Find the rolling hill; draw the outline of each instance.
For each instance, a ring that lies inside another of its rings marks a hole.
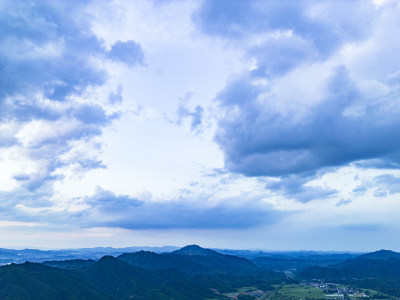
[[[23,264],[11,264],[0,268],[0,299],[17,300],[23,300],[27,299],[34,300],[40,300],[45,299],[54,300],[58,299],[63,300],[102,300],[113,299],[111,297],[84,279],[82,275],[76,272],[46,266],[40,264],[27,262]]]

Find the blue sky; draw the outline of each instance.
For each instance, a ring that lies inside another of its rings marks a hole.
[[[347,1],[198,0],[78,1],[5,1],[0,2],[0,229],[1,247],[71,248],[101,246],[149,246],[199,244],[208,247],[248,249],[291,250],[295,249],[368,251],[386,248],[400,251],[400,242],[396,237],[400,229],[400,38],[396,29],[400,27],[400,4],[395,0]]]

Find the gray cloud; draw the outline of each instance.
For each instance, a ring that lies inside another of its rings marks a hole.
[[[313,200],[324,199],[333,196],[337,193],[337,190],[328,188],[309,186],[305,185],[309,180],[318,176],[308,176],[303,173],[303,176],[293,175],[283,176],[278,180],[271,181],[266,181],[265,188],[273,192],[282,194],[284,196],[291,199],[294,199],[301,202],[308,202]]]
[[[351,203],[352,201],[349,199],[342,199],[336,203],[336,205],[337,207],[347,205]]]
[[[91,1],[43,1],[31,2],[1,1],[0,9],[0,124],[14,122],[20,130],[36,120],[36,126],[42,126],[43,133],[34,140],[24,144],[20,138],[0,134],[0,147],[9,147],[14,146],[23,148],[24,159],[36,162],[37,170],[28,174],[17,174],[14,178],[24,187],[30,190],[38,189],[41,185],[62,178],[52,175],[56,169],[73,164],[80,167],[81,172],[94,168],[105,167],[92,153],[82,153],[78,160],[77,153],[72,160],[61,157],[74,149],[74,143],[90,144],[93,137],[101,134],[104,127],[119,117],[118,113],[108,113],[105,107],[100,103],[77,101],[73,97],[80,97],[86,101],[88,88],[101,86],[107,82],[108,74],[95,60],[106,58],[132,66],[143,64],[144,57],[140,44],[133,41],[117,41],[108,52],[103,40],[91,30],[92,15],[88,11]],[[121,86],[109,101],[114,104],[122,101]],[[50,128],[56,133],[48,134],[43,128]]]
[[[71,3],[65,11],[65,3],[37,2],[30,5],[15,5],[14,1],[4,1],[1,8],[1,26],[2,30],[0,42],[2,46],[0,57],[3,73],[1,85],[2,89],[0,97],[12,96],[17,94],[25,96],[37,92],[52,100],[63,101],[68,95],[82,93],[88,85],[99,85],[105,82],[106,73],[90,62],[89,57],[104,54],[103,42],[89,31],[90,25],[84,17],[84,4],[78,5]]]
[[[386,189],[382,188],[378,188],[374,191],[373,196],[376,197],[386,197],[388,195],[388,191]]]
[[[191,131],[195,131],[199,129],[201,127],[203,118],[204,110],[199,104],[198,106],[196,106],[194,110],[191,114],[192,119],[191,124]]]
[[[382,193],[384,192],[392,194],[396,193],[400,193],[400,177],[397,177],[391,174],[383,174],[385,175],[376,176],[374,179],[374,184],[380,187],[379,189]]]
[[[112,46],[111,50],[107,53],[107,57],[110,59],[128,64],[129,66],[142,65],[144,64],[144,55],[141,46],[137,43],[133,41],[128,41],[124,42],[118,41]]]
[[[19,188],[9,192],[4,191],[0,192],[0,219],[11,221],[34,222],[45,223],[64,219],[64,217],[54,216],[54,212],[51,210],[53,203],[49,200],[52,194],[52,188],[50,182],[41,185],[33,191],[29,190],[29,188]],[[29,180],[29,178],[18,177],[17,180]]]
[[[103,108],[99,105],[91,105],[85,104],[78,107],[79,108],[74,108],[68,111],[70,114],[72,116],[78,120],[85,124],[90,124],[107,125],[113,119],[118,117],[118,114],[108,115],[107,114]]]
[[[396,110],[388,111],[395,98],[388,101],[375,103],[364,102],[361,95],[356,86],[349,77],[346,69],[342,67],[337,69],[330,82],[328,96],[319,104],[310,109],[305,117],[299,122],[295,122],[295,116],[291,114],[282,114],[273,110],[266,104],[260,104],[257,100],[258,90],[241,82],[232,82],[218,97],[219,102],[226,111],[226,115],[219,123],[219,127],[215,139],[225,153],[226,159],[226,166],[232,171],[239,172],[249,176],[265,175],[270,176],[278,176],[313,171],[324,167],[345,165],[357,160],[375,159],[381,163],[394,164],[399,168],[400,160],[396,155],[400,150],[400,133],[396,130],[400,125]],[[357,115],[346,114],[356,106],[362,106],[362,112]],[[234,115],[231,110],[236,110]]]
[[[297,100],[300,96],[291,91],[291,81],[285,88],[289,99],[296,99],[294,103],[307,103],[304,107],[284,109],[279,105],[288,99],[280,99],[274,88],[279,81],[291,72],[317,63],[322,64],[336,55],[343,45],[349,42],[353,45],[373,37],[380,41],[379,35],[385,34],[377,20],[384,9],[378,12],[372,2],[358,1],[278,1],[211,1],[207,0],[193,16],[194,22],[203,33],[229,41],[229,45],[243,49],[243,44],[248,45],[243,58],[252,63],[252,69],[231,79],[215,99],[224,115],[219,119],[215,138],[225,155],[225,169],[249,176],[263,176],[282,177],[280,181],[267,184],[266,188],[303,202],[328,197],[336,192],[304,186],[314,176],[330,168],[353,164],[360,167],[379,168],[400,168],[400,138],[397,100],[399,92],[388,73],[379,77],[380,82],[393,90],[382,99],[375,99],[363,91],[346,64],[326,67],[331,75],[323,90],[319,92],[317,104],[308,105],[308,98]],[[308,83],[321,75],[297,77],[295,91],[304,79],[306,88],[310,88]],[[380,67],[392,74],[393,64],[387,59]],[[396,44],[391,44],[387,53],[397,61],[395,54],[398,50]]]
[[[109,94],[109,102],[112,104],[121,103],[123,99],[122,96],[122,85],[119,85],[116,91]]]
[[[359,186],[355,187],[357,188],[354,188],[352,192],[358,194],[363,195],[361,194],[366,194],[364,193],[368,190],[367,187],[366,187],[362,185]]]
[[[198,27],[205,33],[211,35],[233,40],[240,40],[253,34],[263,34],[276,31],[293,31],[294,35],[301,37],[307,46],[314,48],[317,54],[324,57],[337,49],[339,45],[348,40],[359,40],[367,35],[371,26],[369,18],[374,12],[373,4],[365,1],[326,1],[322,2],[308,1],[293,1],[255,0],[243,1],[239,0],[219,1],[206,0],[198,11],[194,14],[193,18]],[[321,14],[312,15],[312,11],[317,11]],[[338,18],[338,14],[343,15],[343,18]],[[351,13],[351,18],[347,17]],[[293,47],[291,51],[297,49]]]
[[[193,92],[191,91],[187,91],[184,96],[179,99],[180,102],[176,111],[177,119],[175,122],[176,124],[181,125],[183,120],[187,118],[191,118],[191,131],[193,132],[197,132],[201,131],[203,122],[204,110],[202,106],[198,105],[195,107],[193,111],[190,110],[187,105],[189,101],[192,97],[193,96]]]
[[[144,57],[140,44],[133,41],[122,42],[118,41],[114,44],[109,52],[105,49],[104,42],[90,30],[90,17],[86,13],[86,2],[74,3],[70,2],[58,3],[47,1],[36,2],[31,5],[14,5],[15,1],[4,1],[0,7],[1,23],[1,33],[0,42],[2,46],[0,53],[0,64],[3,74],[0,78],[2,87],[0,98],[18,95],[22,98],[28,95],[41,94],[51,100],[64,101],[68,96],[79,94],[85,91],[88,86],[95,86],[103,84],[107,78],[107,73],[90,59],[104,57],[123,62],[129,65],[142,64]],[[25,99],[19,103],[15,103],[17,107],[27,103]]]
[[[181,199],[159,202],[141,200],[124,195],[116,195],[111,192],[98,188],[94,195],[85,199],[85,202],[90,205],[90,208],[75,215],[77,221],[82,222],[87,226],[95,226],[118,227],[130,229],[159,229],[182,228],[248,228],[275,223],[282,219],[287,213],[273,209],[271,205],[257,201],[253,201],[240,204],[239,199],[234,199],[216,204],[207,203],[206,199]]]
[[[360,185],[353,189],[353,193],[357,195],[363,195],[369,190],[373,190],[373,196],[378,197],[385,197],[390,194],[400,193],[400,178],[392,174],[381,174],[383,175],[376,176],[370,180],[364,182]]]

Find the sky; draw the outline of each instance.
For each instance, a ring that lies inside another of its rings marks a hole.
[[[200,244],[205,247],[238,249],[368,251],[383,249],[400,250],[400,57],[400,2],[393,0],[325,0],[321,1],[229,0],[112,0],[58,1],[0,0],[0,248],[27,247],[52,249],[106,246],[116,247]]]

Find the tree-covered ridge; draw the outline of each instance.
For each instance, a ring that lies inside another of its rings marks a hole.
[[[71,271],[47,266],[40,264],[27,262],[23,264],[13,264],[0,267],[0,299],[17,300],[29,299],[32,300],[52,299],[69,300],[90,300],[94,299],[99,300],[103,300],[112,299],[112,297],[85,279],[83,275],[75,271]]]

